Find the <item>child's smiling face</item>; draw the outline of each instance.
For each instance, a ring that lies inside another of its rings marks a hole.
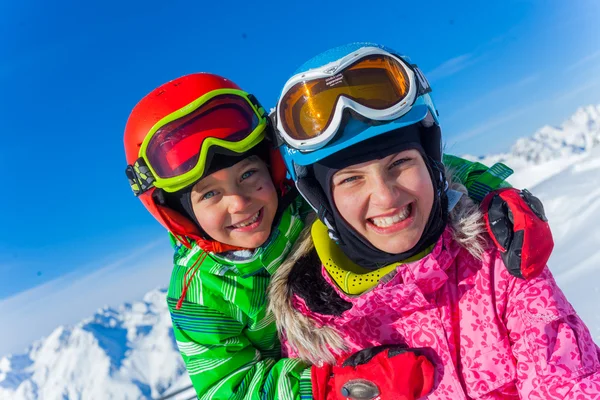
[[[417,244],[423,233],[433,206],[434,196],[433,185],[425,162],[418,150],[407,150],[387,157],[350,166],[336,172],[331,182],[334,202],[341,216],[360,234],[379,250],[392,254],[399,254],[410,250]]]
[[[270,174],[265,163],[258,156],[251,156],[230,167],[218,171],[202,179],[194,185],[191,194],[191,200],[194,213],[198,222],[205,232],[215,240],[222,243],[239,247],[253,249],[262,246],[269,237],[278,205],[278,197]]]

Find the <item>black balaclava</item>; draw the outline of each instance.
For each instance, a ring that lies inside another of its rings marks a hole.
[[[268,146],[264,141],[245,153],[239,154],[231,152],[224,154],[217,152],[213,153],[210,159],[208,168],[202,176],[205,177],[220,170],[230,167],[238,163],[251,156],[256,155],[269,165]],[[170,193],[163,191],[163,197],[166,206],[176,211],[186,217],[191,221],[194,222],[199,229],[204,239],[209,240],[214,240],[206,233],[197,220],[193,208],[191,197],[192,190],[195,185],[201,179],[188,186],[176,192]]]
[[[318,211],[321,217],[323,212],[331,214],[329,220],[333,226],[329,228],[331,233],[337,237],[339,247],[353,262],[367,269],[374,270],[390,264],[404,260],[424,250],[436,242],[442,234],[448,219],[446,187],[446,182],[442,167],[438,161],[428,156],[421,141],[421,127],[417,124],[398,129],[361,142],[329,156],[313,165],[314,177],[321,187],[326,197],[328,204],[321,204],[327,209]],[[423,233],[417,244],[411,249],[403,253],[397,254],[391,254],[380,250],[375,247],[345,221],[336,208],[333,200],[331,180],[333,176],[338,170],[357,164],[376,159],[380,159],[410,149],[415,149],[419,151],[427,166],[434,188],[434,200],[431,212]]]

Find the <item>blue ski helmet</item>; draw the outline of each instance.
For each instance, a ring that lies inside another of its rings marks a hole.
[[[389,121],[372,123],[364,119],[349,118],[347,122],[336,134],[335,139],[323,147],[313,151],[299,151],[283,143],[280,147],[283,158],[291,178],[296,182],[306,167],[335,153],[358,143],[394,130],[415,124],[420,123],[426,127],[436,126],[436,130],[429,130],[422,135],[421,141],[424,149],[430,158],[441,163],[441,135],[439,127],[438,112],[430,93],[424,93],[417,97],[409,111],[397,119]],[[401,59],[409,65],[414,66],[409,57],[387,47],[377,44],[365,42],[357,42],[333,48],[318,55],[309,60],[296,70],[290,79],[309,70],[323,67],[328,64],[333,63],[365,47],[377,47]],[[422,72],[418,78],[423,80],[428,85]]]

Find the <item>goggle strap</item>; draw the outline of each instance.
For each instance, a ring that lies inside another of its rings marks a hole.
[[[255,106],[261,117],[267,117],[267,115],[266,111],[262,106],[260,103],[253,94],[247,94],[248,100]],[[262,113],[261,111],[262,109]]]
[[[413,70],[418,81],[418,95],[421,95],[432,92],[432,89],[427,79],[424,74],[418,67],[416,64],[411,64],[411,66]]]
[[[154,186],[155,178],[154,176],[146,164],[143,158],[139,158],[133,165],[128,165],[126,169],[126,174],[129,181],[130,186],[133,192],[136,197],[142,194],[150,189]]]
[[[279,148],[286,143],[285,142],[277,128],[277,113],[274,109],[267,117],[267,122],[271,125],[271,129],[266,132],[272,132],[272,136],[267,133],[270,137],[269,137],[275,145],[276,148]]]
[[[274,123],[273,130],[274,134],[273,134],[275,142],[275,147],[278,148],[279,148],[286,143],[285,142],[281,136],[279,132],[276,128],[276,126]]]

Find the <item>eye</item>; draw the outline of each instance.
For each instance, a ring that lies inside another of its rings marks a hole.
[[[390,165],[390,169],[401,165],[411,160],[410,158],[402,158],[395,161]]]
[[[215,196],[216,194],[216,192],[214,191],[210,191],[206,193],[201,197],[201,200],[207,200]]]
[[[257,171],[256,169],[252,169],[247,171],[242,174],[240,179],[243,181],[244,180],[249,178],[254,175]]]
[[[360,177],[356,176],[351,176],[349,177],[344,179],[338,182],[337,185],[341,185],[350,183],[355,181]]]

